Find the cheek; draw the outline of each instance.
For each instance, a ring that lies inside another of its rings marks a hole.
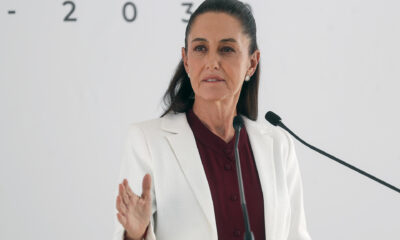
[[[237,54],[228,57],[224,59],[225,64],[231,66],[231,68],[238,72],[244,71],[242,70],[246,68],[248,61],[248,59],[242,54]]]
[[[224,68],[227,75],[237,84],[241,82],[241,81],[247,70],[245,63],[245,62],[238,59],[232,59],[229,61],[227,61]]]
[[[198,58],[198,57],[191,55],[188,59],[188,64],[189,70],[193,76],[198,74],[198,69],[200,68],[201,64],[201,59]]]

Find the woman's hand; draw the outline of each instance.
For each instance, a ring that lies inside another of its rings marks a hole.
[[[118,211],[117,216],[119,221],[126,230],[126,236],[131,239],[141,239],[145,233],[146,229],[150,222],[151,210],[151,178],[150,174],[146,174],[143,179],[142,186],[142,195],[140,196],[136,195],[130,188],[126,179],[119,185],[119,195],[117,196],[116,205]]]

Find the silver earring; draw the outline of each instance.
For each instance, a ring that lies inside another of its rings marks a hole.
[[[246,82],[250,81],[250,76],[248,75],[246,75],[245,80]]]

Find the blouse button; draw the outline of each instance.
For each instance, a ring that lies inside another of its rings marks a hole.
[[[241,231],[239,230],[235,230],[234,232],[234,236],[239,237],[241,235]]]
[[[227,164],[229,163],[225,164],[225,167],[224,165],[225,170],[229,171],[229,170],[233,169],[232,168],[231,164]]]
[[[229,155],[230,154],[232,154],[232,150],[230,149],[224,149],[224,152]]]
[[[237,195],[233,194],[235,195],[232,195],[230,199],[233,201],[236,201],[238,199]]]

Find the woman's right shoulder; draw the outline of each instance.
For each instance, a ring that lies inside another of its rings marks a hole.
[[[170,122],[175,122],[176,120],[186,118],[185,113],[168,113],[162,117],[136,122],[129,124],[129,133],[136,133],[140,131],[146,135],[150,134],[154,134],[162,132],[164,127]]]
[[[136,128],[149,128],[155,127],[161,125],[162,119],[163,118],[155,118],[153,119],[149,119],[136,122],[133,122],[129,124],[129,129]]]

